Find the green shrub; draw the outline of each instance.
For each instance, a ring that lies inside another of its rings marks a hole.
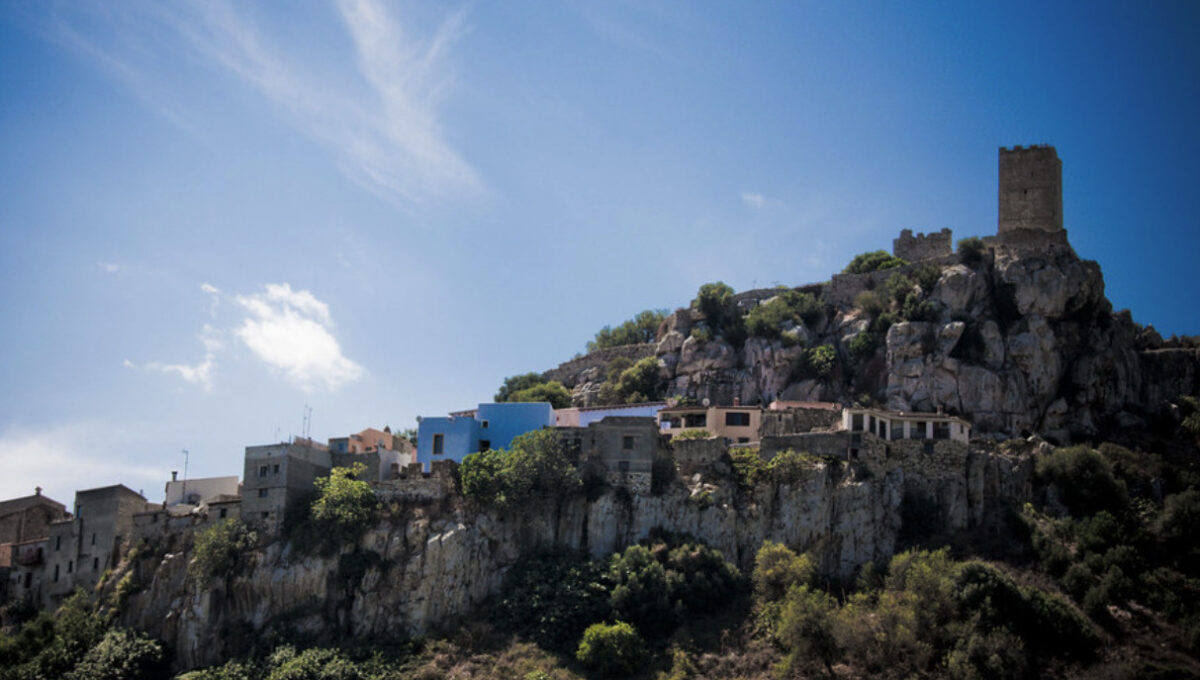
[[[661,384],[660,372],[657,358],[652,356],[641,359],[620,373],[616,387],[618,393],[625,399],[626,403],[636,403],[655,400],[659,397]]]
[[[826,378],[832,373],[836,360],[836,351],[831,345],[825,344],[809,349],[806,354],[807,362],[810,373],[813,377],[822,378]]]
[[[65,680],[139,680],[159,677],[165,669],[163,649],[159,643],[145,636],[119,629],[108,631],[100,641],[86,653],[72,671],[63,676]]]
[[[367,470],[363,463],[355,463],[349,467],[333,467],[328,476],[315,479],[314,485],[317,495],[311,510],[312,519],[331,534],[334,540],[342,544],[356,541],[365,532],[376,513],[379,503],[369,483],[358,478]]]
[[[855,256],[842,272],[849,274],[859,274],[897,267],[907,264],[904,260],[893,256],[882,250],[863,253]]]
[[[784,663],[785,668],[794,669],[818,660],[832,677],[832,662],[838,658],[839,653],[837,641],[834,635],[834,614],[837,604],[828,594],[805,585],[789,587],[783,600],[778,621],[773,630],[775,639],[789,652]]]
[[[884,310],[885,306],[884,301],[878,292],[874,291],[863,291],[856,296],[853,304],[854,308],[861,310],[868,315],[873,317],[878,315]]]
[[[215,577],[227,577],[236,573],[244,566],[248,556],[255,549],[257,542],[257,535],[238,519],[228,518],[196,534],[192,559],[188,564],[188,577],[198,584],[206,585]]]
[[[620,356],[614,358],[609,361],[606,367],[606,380],[614,385],[618,382],[622,373],[627,369],[634,365],[634,361],[628,357]]]
[[[770,602],[782,600],[791,588],[801,586],[814,586],[817,573],[815,564],[808,554],[798,555],[783,544],[769,541],[765,541],[756,554],[752,579],[755,596],[759,601]]]
[[[673,436],[676,440],[689,440],[708,439],[713,436],[708,430],[702,429],[686,429]]]
[[[614,328],[606,326],[596,333],[594,340],[587,342],[587,348],[588,352],[612,347],[652,342],[656,339],[657,330],[668,314],[666,309],[660,310],[646,310],[641,312],[632,319],[626,321]]]
[[[730,601],[738,586],[740,575],[734,566],[726,562],[720,552],[685,536],[661,533],[650,536],[650,545],[634,545],[610,558],[608,578],[612,585],[610,603],[615,617],[630,622],[647,635],[656,638],[669,633],[688,614],[701,614],[719,611]]]
[[[531,388],[542,383],[546,382],[541,373],[532,372],[515,376],[507,377],[497,393],[494,397],[495,402],[505,402],[510,401],[510,396],[517,392]]]
[[[496,623],[502,628],[527,636],[547,649],[566,651],[573,650],[585,628],[603,619],[609,610],[609,595],[602,568],[589,560],[584,553],[562,548],[548,548],[522,556],[507,574],[495,608]]]
[[[619,621],[613,624],[597,623],[588,627],[585,631],[576,653],[577,660],[587,668],[604,677],[627,677],[638,674],[642,669],[646,656],[645,646],[637,632],[629,623]]]
[[[913,277],[923,293],[927,295],[931,293],[934,289],[941,276],[941,268],[933,264],[925,264],[920,266],[913,271]]]
[[[367,674],[340,651],[334,649],[310,648],[298,653],[289,645],[276,650],[270,657],[271,672],[266,676],[266,680],[367,680]]]
[[[885,281],[883,289],[889,302],[893,302],[901,305],[909,293],[913,292],[914,282],[909,276],[902,272],[896,272]]]
[[[541,429],[517,436],[508,451],[495,449],[466,456],[460,469],[464,496],[481,505],[518,506],[525,504],[556,501],[581,489],[582,481],[576,467],[564,452],[558,433],[552,429]]]
[[[571,392],[558,381],[543,382],[512,393],[508,396],[507,402],[549,402],[555,409],[567,408],[571,406]]]
[[[932,322],[938,320],[938,316],[937,307],[930,301],[922,299],[920,294],[914,292],[907,295],[901,308],[899,313],[902,318],[907,321],[924,322]]]
[[[792,290],[788,290],[754,307],[747,315],[745,321],[746,330],[750,335],[766,338],[778,338],[784,324],[789,321],[813,327],[824,315],[823,307],[817,299],[810,294]]]
[[[748,492],[753,490],[765,473],[766,469],[766,462],[762,458],[757,450],[745,448],[734,448],[730,450],[730,455],[734,477],[741,492]]]
[[[741,345],[745,336],[745,329],[742,317],[734,300],[734,290],[722,282],[703,284],[690,306],[703,314],[707,326],[713,335],[721,335],[732,345],[736,347]]]
[[[961,262],[969,267],[975,267],[982,263],[985,251],[985,245],[981,238],[975,237],[969,237],[959,240],[957,247],[958,253]]]
[[[866,359],[871,357],[882,343],[883,337],[880,333],[866,332],[860,332],[851,339],[848,349],[853,356],[860,359]]]
[[[1061,447],[1038,458],[1035,464],[1035,478],[1043,485],[1056,487],[1060,497],[1073,516],[1088,516],[1107,509],[1120,515],[1129,504],[1125,485],[1113,475],[1111,464],[1102,456],[1086,446]]]
[[[812,469],[823,461],[807,453],[796,452],[792,449],[786,449],[775,454],[766,464],[765,471],[768,477],[777,484],[793,484],[801,480],[807,471]]]

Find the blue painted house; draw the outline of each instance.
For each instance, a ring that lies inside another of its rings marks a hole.
[[[447,417],[422,417],[418,427],[417,461],[427,469],[432,461],[449,460],[460,462],[468,454],[490,449],[508,449],[516,436],[556,424],[553,407],[548,402],[530,402],[526,403],[496,403],[480,404],[476,410],[452,413]]]

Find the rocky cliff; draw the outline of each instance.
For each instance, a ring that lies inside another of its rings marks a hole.
[[[844,402],[867,401],[900,410],[931,411],[941,408],[973,420],[976,433],[1018,436],[1038,433],[1054,441],[1087,440],[1110,435],[1115,428],[1143,427],[1167,410],[1178,395],[1200,392],[1200,349],[1168,345],[1152,328],[1139,326],[1126,311],[1114,312],[1104,293],[1104,281],[1098,263],[1080,259],[1066,241],[1066,233],[1012,232],[985,239],[985,248],[975,256],[954,254],[902,267],[863,274],[838,274],[829,282],[799,288],[817,295],[825,310],[822,318],[811,324],[786,324],[778,338],[750,337],[738,345],[706,331],[704,316],[691,307],[677,310],[661,325],[653,352],[659,362],[664,395],[708,398],[714,403],[766,403],[773,399]],[[913,286],[917,313],[888,309],[885,289],[894,276],[925,277],[929,287]],[[596,381],[603,380],[604,370],[555,372],[583,404],[599,392]],[[807,350],[825,344],[836,350],[836,367],[825,375],[806,374],[801,370]],[[780,291],[750,291],[735,298],[742,313],[767,302]],[[878,334],[872,342],[854,342],[861,334]]]
[[[853,465],[815,462],[789,483],[764,483],[751,490],[740,489],[730,474],[727,455],[679,479],[662,495],[641,495],[613,488],[592,502],[580,496],[555,504],[497,512],[473,509],[452,491],[445,498],[395,505],[355,544],[330,557],[302,556],[277,539],[250,557],[248,568],[205,585],[187,579],[188,548],[165,555],[151,551],[123,564],[115,582],[126,573],[140,586],[124,597],[122,622],[163,639],[174,650],[176,667],[186,669],[218,662],[244,650],[251,640],[268,640],[281,631],[324,639],[345,635],[363,638],[421,634],[448,626],[473,612],[499,586],[507,570],[525,550],[549,543],[580,547],[599,557],[621,549],[660,527],[695,535],[721,551],[744,570],[750,569],[755,552],[767,538],[816,553],[827,574],[846,577],[866,561],[885,559],[894,552],[906,516],[905,505],[915,499],[938,528],[952,530],[979,526],[1030,495],[1031,454],[960,448],[930,456],[868,456]]]

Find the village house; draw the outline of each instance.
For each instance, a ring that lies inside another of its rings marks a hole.
[[[179,480],[177,471],[172,471],[172,478],[165,486],[165,505],[171,507],[183,505],[190,506],[198,506],[205,505],[207,500],[220,496],[240,496],[240,485],[237,476],[227,476]]]
[[[743,406],[735,400],[733,406],[680,405],[661,409],[657,415],[657,421],[663,434],[673,437],[686,430],[705,430],[712,436],[723,438],[728,444],[745,444],[758,441],[763,409],[759,406]]]
[[[555,430],[563,444],[563,450],[585,475],[590,469],[602,474],[609,485],[623,487],[639,493],[649,493],[653,462],[664,445],[664,437],[660,434],[654,418],[647,416],[608,416],[601,420],[589,422],[587,426],[557,426]]]
[[[155,508],[142,495],[121,484],[76,492],[73,517],[55,522],[50,525],[47,545],[42,600],[47,607],[55,606],[78,586],[89,591],[95,587],[104,571],[115,567],[132,538],[133,514]]]
[[[477,409],[452,413],[447,417],[426,417],[419,419],[418,434],[417,461],[427,470],[433,461],[450,460],[460,463],[466,455],[491,449],[510,447],[513,439],[520,435],[557,424],[554,410],[548,402],[506,402],[479,404]]]
[[[556,426],[569,427],[586,427],[591,423],[613,416],[628,417],[646,417],[655,418],[660,410],[668,406],[667,402],[658,401],[629,404],[599,405],[583,407],[571,407],[554,410]]]
[[[961,418],[939,412],[935,413],[905,412],[868,408],[846,408],[842,415],[842,428],[850,432],[870,432],[883,439],[892,441],[905,439],[926,440],[950,440],[965,444],[969,443],[971,426],[969,422]]]

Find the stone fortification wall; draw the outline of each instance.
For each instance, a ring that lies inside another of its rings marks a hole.
[[[681,475],[686,477],[695,474],[709,472],[728,461],[727,447],[723,440],[719,438],[706,439],[672,440],[673,455]]]
[[[897,273],[910,274],[919,267],[931,264],[942,266],[958,264],[957,254],[950,253],[936,258],[892,268],[860,274],[834,274],[822,292],[821,298],[824,303],[840,307],[848,307],[853,305],[855,298],[863,292],[881,287],[890,277]]]
[[[782,411],[767,411],[762,414],[762,422],[759,436],[780,436],[832,429],[838,426],[841,416],[841,409],[790,409]]]
[[[899,236],[893,240],[893,255],[909,262],[917,262],[944,257],[953,254],[952,231],[947,227],[938,232],[914,234],[911,229],[904,229]]]
[[[603,369],[612,360],[619,357],[624,357],[636,361],[655,354],[655,343],[644,343],[642,344],[630,345],[601,349],[563,363],[556,368],[544,372],[543,377],[548,381],[558,381],[568,388],[575,387],[580,373],[593,368]]]
[[[776,436],[764,436],[760,443],[760,454],[764,459],[769,460],[782,451],[789,449],[802,453],[806,453],[816,456],[832,456],[842,460],[846,459],[851,443],[851,436],[847,431],[821,433],[806,433]]]

